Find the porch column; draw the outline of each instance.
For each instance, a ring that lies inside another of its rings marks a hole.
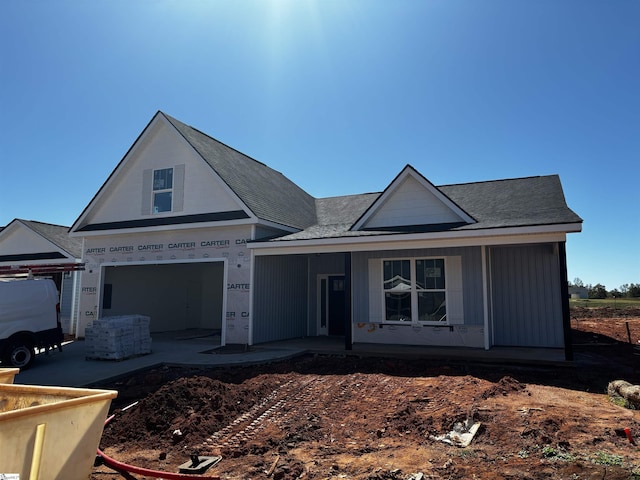
[[[347,252],[345,255],[345,269],[344,267],[345,283],[344,287],[345,293],[345,310],[344,314],[345,328],[345,350],[352,350],[352,310],[351,306],[352,300],[352,276],[351,257],[351,253]]]
[[[573,360],[572,338],[571,331],[569,300],[568,289],[568,280],[566,254],[566,242],[558,242],[558,251],[560,275],[560,290],[562,309],[565,352],[565,359],[569,361]]]
[[[489,326],[489,284],[488,272],[491,270],[488,267],[487,247],[484,244],[481,248],[482,276],[483,302],[483,318],[484,340],[484,346],[485,350],[489,350],[491,346],[489,336],[490,331]]]

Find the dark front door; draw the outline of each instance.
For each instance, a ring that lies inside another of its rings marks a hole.
[[[328,331],[329,335],[345,335],[345,276],[329,276],[328,279],[329,283],[328,288]]]

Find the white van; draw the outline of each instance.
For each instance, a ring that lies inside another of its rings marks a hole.
[[[63,337],[62,329],[59,320],[59,296],[55,283],[50,279],[25,279],[19,280],[0,281],[0,360],[4,365],[24,369],[28,368],[34,361],[36,348],[50,349],[56,347],[60,349]]]

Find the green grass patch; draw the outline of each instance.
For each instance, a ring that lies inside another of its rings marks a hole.
[[[560,448],[556,449],[549,445],[547,445],[542,448],[541,453],[544,458],[564,461],[569,462],[575,461],[577,459],[573,455]]]
[[[592,459],[593,463],[606,466],[618,466],[623,467],[623,461],[622,456],[600,451],[595,454]]]
[[[636,307],[640,307],[640,298],[629,298],[625,297],[615,299],[611,298],[603,299],[569,299],[570,306],[575,306],[591,308],[599,308],[604,307],[617,308]]]

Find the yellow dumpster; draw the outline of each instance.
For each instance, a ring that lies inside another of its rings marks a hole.
[[[18,368],[0,368],[0,384],[9,384],[13,383],[15,375],[19,373],[20,369]]]
[[[19,474],[20,480],[53,480],[57,479],[74,480],[86,480],[90,477],[97,449],[111,402],[117,395],[117,391],[58,387],[0,384],[0,474]]]

